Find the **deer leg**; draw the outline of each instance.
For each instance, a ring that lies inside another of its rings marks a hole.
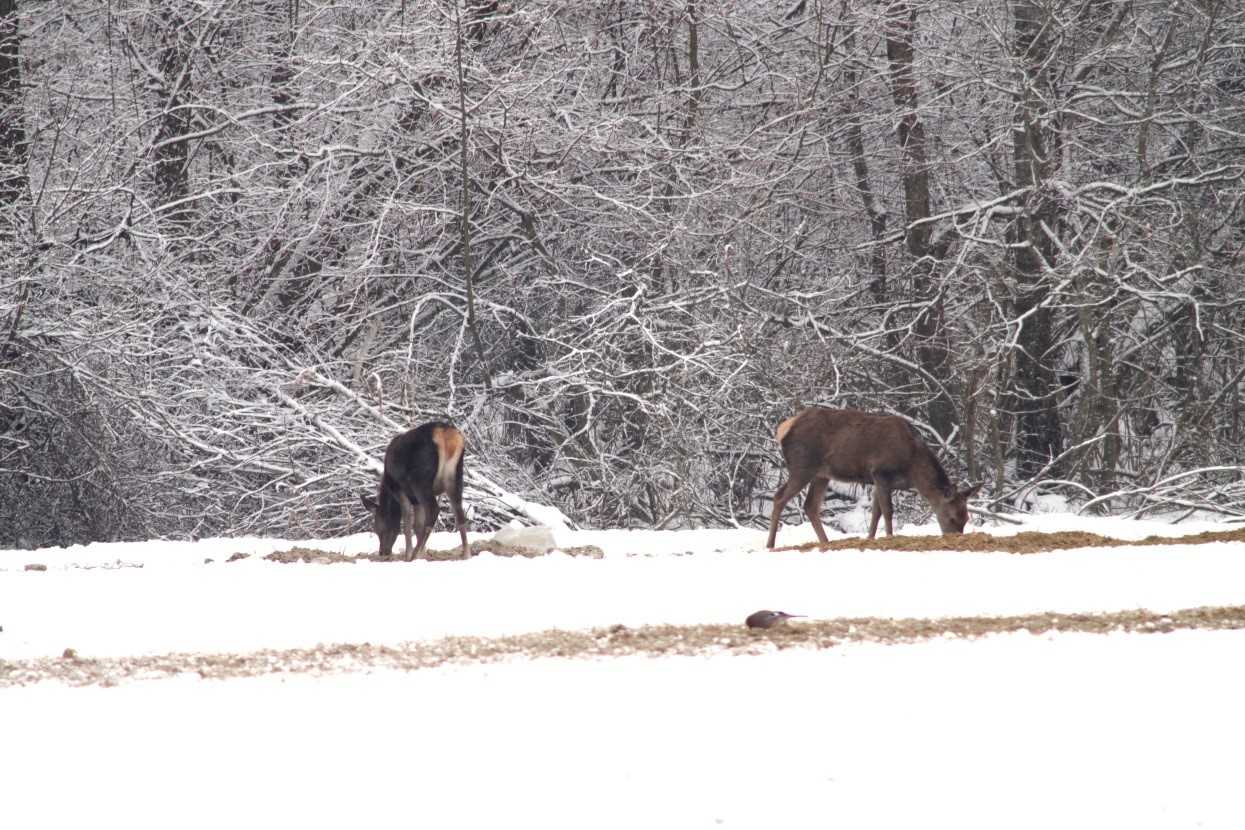
[[[874,480],[873,498],[870,527],[869,539],[874,539],[878,523],[879,515],[884,518],[887,536],[893,536],[893,529],[892,522],[893,508],[890,484],[884,479],[875,475]]]
[[[808,517],[819,540],[823,544],[828,544],[829,541],[823,527],[820,516],[825,494],[828,484],[828,479],[814,479],[809,488],[804,507],[806,516]]]
[[[429,511],[429,505],[421,498],[416,503],[414,507],[416,546],[413,554],[408,551],[408,560],[422,558],[435,516],[435,501],[431,502],[433,510]]]
[[[772,549],[774,547],[781,514],[787,502],[801,490],[808,483],[808,479],[793,475],[779,487],[775,494],[768,536],[767,547]]]
[[[462,505],[461,494],[461,490],[451,493],[450,498],[455,517],[455,521],[460,537],[462,548],[462,558],[466,559],[470,557],[470,549],[467,541],[466,528],[466,516]]]
[[[401,510],[401,524],[405,542],[404,555],[405,560],[410,561],[412,548],[412,534],[411,525],[413,518],[413,507],[410,500],[404,493],[399,493],[399,499]]]
[[[452,480],[448,489],[448,493],[455,517],[456,526],[459,532],[462,549],[462,556],[464,560],[470,558],[470,550],[467,539],[466,531],[467,521],[463,505],[463,459],[461,454]]]
[[[884,522],[885,520],[886,533],[888,537],[893,536],[893,525],[892,521],[893,513],[892,491],[888,484],[881,491]]]
[[[869,530],[867,538],[871,540],[875,537],[877,528],[881,514],[881,509],[879,501],[879,489],[875,483],[871,496],[871,508]]]

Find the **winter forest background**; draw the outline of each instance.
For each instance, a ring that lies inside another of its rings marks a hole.
[[[810,402],[892,411],[914,419],[955,478],[987,481],[982,507],[1006,512],[1047,491],[1092,508],[1131,513],[1176,507],[1245,516],[1245,279],[1245,6],[1226,0],[816,0],[725,2],[698,0],[0,0],[0,544],[28,545],[189,534],[337,535],[366,527],[357,495],[375,486],[375,463],[395,431],[436,416],[453,419],[469,437],[469,492],[477,529],[523,512],[512,493],[557,506],[575,521],[602,526],[759,524],[781,476],[774,425]]]

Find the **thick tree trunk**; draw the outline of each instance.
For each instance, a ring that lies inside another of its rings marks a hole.
[[[1015,312],[1021,327],[1017,340],[1013,401],[1017,415],[1018,474],[1023,478],[1034,474],[1062,451],[1062,432],[1057,409],[1056,391],[1057,381],[1049,362],[1053,342],[1052,311],[1045,304],[1050,290],[1046,275],[1055,258],[1054,244],[1043,228],[1055,229],[1059,212],[1045,185],[1058,164],[1059,148],[1058,126],[1041,107],[1054,96],[1048,60],[1052,47],[1038,4],[1030,0],[1013,0],[1012,8],[1015,30],[1015,56],[1021,68],[1013,117],[1013,161],[1016,184],[1028,192],[1021,214],[1011,230],[1016,280]]]
[[[18,24],[17,0],[0,0],[0,209],[8,208],[16,203],[27,188],[27,141],[24,128],[22,82],[20,59],[20,36]],[[9,229],[0,226],[0,240],[9,235]]]
[[[916,11],[908,0],[897,0],[886,8],[885,31],[891,93],[900,114],[896,132],[901,154],[901,173],[904,190],[906,218],[905,241],[913,276],[914,301],[921,307],[913,326],[917,359],[923,370],[939,384],[927,406],[930,425],[944,438],[951,436],[955,422],[954,404],[946,388],[950,373],[941,299],[935,285],[935,277],[946,246],[931,245],[932,225],[926,221],[930,216],[930,189],[925,128],[919,113],[919,97],[914,65],[914,36],[916,25]]]
[[[159,10],[162,43],[155,59],[163,83],[160,91],[162,112],[158,120],[152,155],[156,191],[161,202],[166,204],[186,197],[189,192],[189,172],[190,144],[186,137],[190,132],[190,116],[186,106],[191,80],[190,58],[185,40],[190,36],[176,0],[169,0]],[[190,208],[182,206],[166,215],[171,222],[187,222],[191,217]]]
[[[884,208],[880,207],[874,192],[865,148],[862,123],[866,107],[859,94],[860,74],[853,62],[844,65],[844,80],[847,90],[846,105],[843,114],[846,120],[846,146],[851,159],[855,187],[869,222],[871,243],[869,289],[875,300],[881,302],[887,298],[887,267],[884,243],[887,226],[887,216]],[[848,38],[849,48],[855,36]]]

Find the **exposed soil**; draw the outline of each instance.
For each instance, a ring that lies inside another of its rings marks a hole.
[[[816,542],[775,548],[779,551],[882,550],[918,551],[945,550],[1027,554],[1086,547],[1113,547],[1170,544],[1200,544],[1214,542],[1245,542],[1245,528],[1235,530],[1206,532],[1180,537],[1151,536],[1137,541],[1121,540],[1086,532],[1066,531],[1047,533],[1029,531],[1010,536],[996,536],[985,533],[971,533],[956,535],[883,537],[872,540],[861,538],[837,540],[823,546]],[[349,563],[360,561],[387,562],[404,562],[400,551],[390,558],[373,554],[348,555],[306,547],[295,547],[265,555],[266,560],[284,563],[298,562],[320,564]],[[499,556],[518,556],[533,558],[546,555],[545,551],[482,540],[469,544],[472,557],[485,551]],[[432,561],[462,560],[460,547],[442,550],[427,549],[424,557]],[[596,545],[558,549],[566,555],[602,558],[605,553]],[[229,563],[252,555],[241,552],[228,557]]]
[[[775,548],[780,551],[804,551],[849,549],[918,551],[937,550],[994,552],[1029,554],[1083,547],[1110,547],[1182,544],[1186,545],[1216,542],[1245,542],[1245,528],[1228,531],[1211,531],[1176,537],[1150,536],[1137,541],[1120,540],[1082,531],[1064,531],[1049,533],[1027,531],[1011,536],[996,536],[984,533],[969,533],[957,535],[883,537],[872,540],[861,538],[832,541],[824,546],[816,542]]]
[[[359,561],[386,562],[404,562],[399,539],[397,554],[387,557],[382,557],[375,553],[369,554],[350,555],[304,547],[295,547],[288,550],[274,552],[262,557],[267,560],[282,563],[309,563],[320,564],[353,563]],[[485,551],[497,556],[511,557],[516,556],[532,558],[548,555],[543,551],[531,548],[502,544],[486,540],[469,543],[470,556],[476,556]],[[461,547],[442,550],[425,549],[425,558],[432,561],[447,561],[462,560]],[[558,549],[562,554],[600,559],[604,556],[603,550],[594,545]],[[234,561],[238,558],[245,558],[249,554],[235,554],[227,561]]]
[[[1043,614],[1002,617],[969,617],[922,619],[857,618],[794,622],[764,630],[748,629],[742,625],[647,626],[633,629],[621,625],[587,631],[554,630],[497,638],[456,637],[390,646],[363,644],[326,645],[308,649],[268,650],[243,654],[176,653],[157,656],[90,659],[68,648],[62,657],[0,662],[0,687],[32,684],[50,680],[77,686],[92,685],[112,686],[125,681],[154,679],[189,674],[212,679],[300,673],[319,675],[382,669],[414,670],[451,664],[479,664],[511,659],[730,654],[759,654],[787,648],[829,649],[846,643],[909,643],[944,636],[967,638],[1013,632],[1076,632],[1102,634],[1113,632],[1163,633],[1184,629],[1245,629],[1245,606],[1187,609],[1163,615],[1141,610],[1101,614]]]

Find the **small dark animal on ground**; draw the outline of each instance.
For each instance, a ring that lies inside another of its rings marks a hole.
[[[754,628],[767,629],[779,625],[784,625],[788,619],[804,616],[786,613],[781,611],[761,610],[751,614],[746,618],[745,623],[749,628]]]
[[[887,536],[892,536],[892,490],[916,490],[929,502],[944,534],[962,533],[968,520],[967,501],[982,484],[955,488],[936,457],[909,422],[899,416],[817,407],[809,408],[782,422],[775,431],[790,475],[775,493],[767,546],[774,548],[781,513],[787,502],[807,486],[804,509],[821,544],[829,543],[819,516],[829,480],[873,485],[869,539],[875,536],[879,519],[884,516]]]
[[[383,557],[390,556],[400,526],[405,538],[405,558],[408,562],[422,554],[438,514],[438,495],[445,494],[449,497],[461,541],[463,559],[470,556],[466,533],[466,517],[462,506],[464,438],[459,430],[446,422],[430,422],[394,437],[386,449],[383,474],[375,497],[363,495],[362,502],[372,515],[374,528],[379,540],[379,554]],[[417,544],[412,551],[412,523]]]

